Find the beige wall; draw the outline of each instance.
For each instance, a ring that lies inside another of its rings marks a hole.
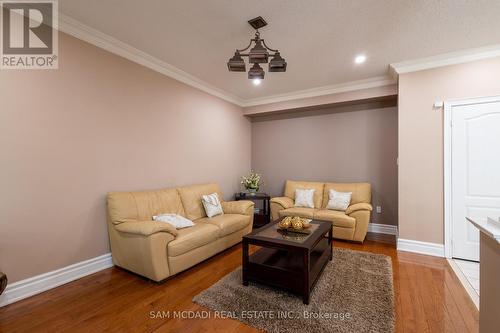
[[[61,33],[60,38],[60,70],[16,71],[0,71],[0,153],[0,270],[5,271],[12,282],[62,267],[109,252],[105,218],[105,194],[109,191],[151,189],[178,185],[214,181],[220,184],[226,197],[230,197],[239,187],[239,176],[250,169],[250,122],[243,116],[240,108]]]
[[[382,214],[373,214],[372,223],[397,224],[397,108],[387,108],[335,113],[325,115],[257,122],[252,124],[252,169],[262,173],[267,184],[263,189],[274,196],[281,196],[286,179],[301,180],[350,182],[367,181],[371,183],[373,188],[373,205],[382,205]]]
[[[432,104],[437,100],[445,101],[452,99],[460,99],[485,96],[500,95],[500,58],[485,60],[400,75],[399,80],[399,218],[400,238],[444,244],[444,238],[443,145],[443,111],[434,109]]]

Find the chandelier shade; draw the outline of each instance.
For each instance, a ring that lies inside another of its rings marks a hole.
[[[264,71],[262,67],[257,63],[255,63],[249,71],[248,74],[248,79],[264,79],[265,72]]]
[[[227,64],[229,71],[242,72],[246,72],[246,66],[244,61],[240,54],[237,52],[235,52],[235,55],[229,60]]]
[[[287,63],[278,50],[272,49],[266,45],[265,40],[261,38],[258,29],[267,25],[266,21],[260,16],[247,22],[256,30],[255,36],[250,42],[246,48],[236,50],[234,55],[227,63],[228,70],[232,72],[246,72],[246,65],[243,57],[248,57],[250,68],[248,72],[248,79],[264,79],[265,73],[264,69],[258,64],[263,64],[268,63],[268,72],[286,72],[287,67]],[[243,53],[248,50],[248,53]]]
[[[269,55],[266,48],[262,45],[262,42],[258,38],[255,43],[255,45],[250,51],[248,56],[249,58],[249,62],[252,63],[268,63],[268,59]]]
[[[276,52],[276,53],[269,63],[268,71],[271,72],[285,72],[286,70],[287,64],[284,58],[281,57],[279,52]]]

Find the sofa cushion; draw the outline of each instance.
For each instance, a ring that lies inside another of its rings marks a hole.
[[[286,183],[284,195],[289,198],[293,200],[295,199],[295,189],[315,189],[313,198],[314,200],[314,208],[320,208],[322,207],[324,183],[316,182],[294,181],[288,180]]]
[[[323,204],[325,208],[328,203],[329,197],[329,190],[332,189],[339,192],[352,192],[351,200],[350,204],[363,203],[371,203],[371,187],[370,183],[325,183],[323,194]]]
[[[221,202],[222,207],[225,214],[234,214],[249,215],[253,215],[254,213],[254,209],[255,203],[249,200],[242,200],[238,201],[229,201]]]
[[[167,252],[169,256],[177,256],[185,253],[202,246],[217,240],[220,232],[219,228],[214,225],[206,223],[196,223],[193,227],[177,230],[177,235],[174,240],[168,243],[168,250]]]
[[[218,215],[214,217],[210,218],[202,218],[195,221],[197,223],[205,223],[216,226],[220,229],[219,237],[223,237],[230,234],[242,229],[249,225],[251,217],[247,215],[235,214],[225,214],[223,215]]]
[[[288,209],[280,210],[279,213],[278,213],[280,217],[291,216],[297,216],[305,218],[309,218],[312,219],[314,214],[315,209],[311,208],[297,207],[293,207]]]
[[[334,210],[343,211],[345,212],[348,207],[349,207],[352,195],[352,192],[340,192],[333,190],[335,189],[330,189],[329,192],[329,200],[327,204],[326,209],[330,209]]]
[[[186,216],[177,189],[163,189],[163,190],[128,192],[110,192],[107,199],[109,216],[111,221],[115,224],[131,221],[147,220],[151,220],[154,215],[171,213]]]
[[[315,208],[314,201],[313,202],[315,189],[296,189],[295,193],[294,206],[297,207]]]
[[[196,185],[181,187],[177,189],[180,195],[187,219],[194,220],[207,216],[204,208],[202,202],[202,195],[207,195],[215,192],[222,201],[223,197],[217,184],[204,184],[200,185]]]
[[[224,214],[218,194],[214,192],[214,193],[207,195],[202,195],[202,203],[205,210],[206,215],[210,218],[219,215]]]
[[[327,210],[316,210],[314,213],[314,219],[325,221],[329,221],[332,222],[333,226],[348,228],[355,228],[355,218],[351,217],[347,215],[341,211]]]

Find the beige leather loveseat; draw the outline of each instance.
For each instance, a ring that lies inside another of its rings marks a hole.
[[[222,202],[224,214],[209,218],[206,215],[200,196],[216,192],[222,201],[223,197],[218,186],[214,184],[205,184],[152,191],[134,192],[113,192],[108,194],[108,227],[113,261],[116,265],[156,281],[160,281],[170,276],[178,273],[240,242],[243,236],[251,232],[252,228],[254,209],[254,203],[250,201],[240,201]],[[168,223],[157,222],[152,220],[153,215],[172,213],[181,215],[193,221],[195,226],[177,230]]]
[[[368,183],[329,183],[315,182],[293,181],[288,180],[285,186],[285,192],[283,197],[276,197],[271,199],[271,211],[272,219],[275,220],[284,216],[297,216],[331,222],[333,227],[333,234],[335,238],[358,241],[363,242],[367,232],[372,209],[371,202],[371,185]],[[325,209],[329,200],[329,189],[333,189],[339,192],[352,192],[351,202],[346,211],[340,211]],[[315,189],[313,199],[315,208],[294,207],[295,189]]]

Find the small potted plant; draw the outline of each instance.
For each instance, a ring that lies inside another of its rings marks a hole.
[[[248,176],[243,176],[241,182],[241,183],[250,194],[255,194],[263,183],[261,181],[261,175],[252,171],[251,171]]]

